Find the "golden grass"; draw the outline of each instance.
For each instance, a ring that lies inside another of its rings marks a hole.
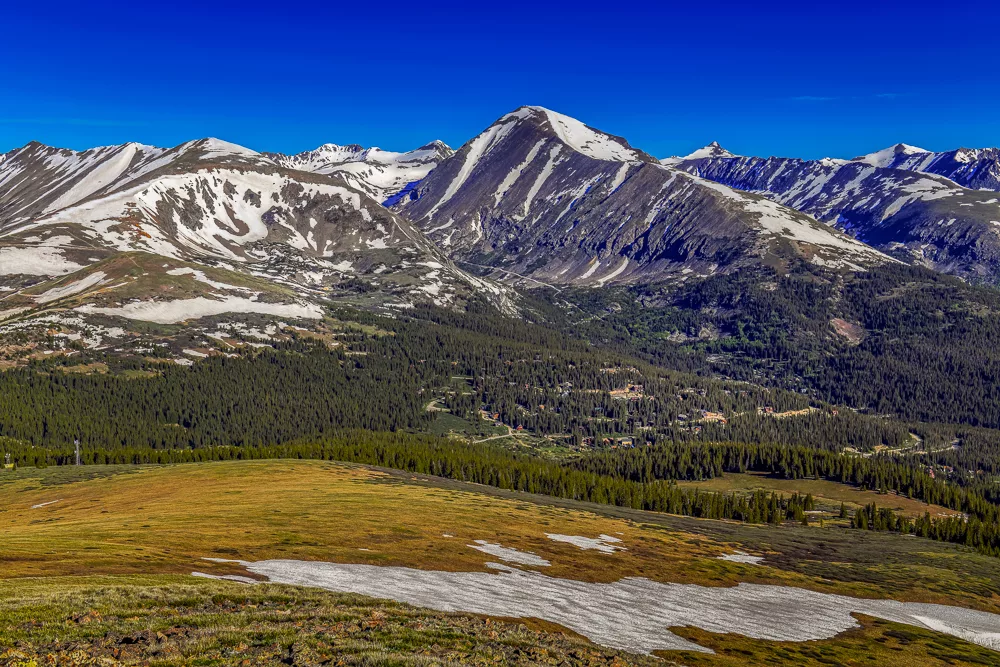
[[[52,575],[242,573],[240,565],[211,563],[205,557],[252,561],[279,558],[400,566],[449,571],[488,571],[484,564],[497,558],[468,547],[475,540],[485,540],[538,554],[553,564],[538,570],[552,576],[603,583],[637,575],[664,582],[733,585],[741,581],[791,585],[850,595],[954,603],[983,608],[1000,608],[1000,601],[980,585],[972,592],[973,577],[961,569],[961,554],[953,553],[933,565],[900,563],[859,568],[848,563],[816,564],[823,567],[748,565],[718,560],[718,556],[746,546],[698,533],[697,525],[719,525],[711,521],[688,522],[692,529],[653,524],[650,513],[637,513],[635,520],[466,490],[442,488],[363,467],[317,461],[275,460],[223,462],[129,468],[95,480],[62,474],[73,469],[39,471],[39,477],[0,480],[0,521],[4,527],[0,556],[0,578]],[[550,540],[545,533],[595,537],[603,533],[620,538],[626,550],[609,555]],[[799,540],[793,528],[757,527],[768,534]],[[772,541],[778,551],[755,549],[773,563],[781,563],[781,542]]]
[[[193,570],[232,571],[239,568],[214,565],[201,558],[220,557],[247,560],[290,558],[407,566],[441,570],[485,570],[484,563],[494,558],[466,546],[476,540],[486,540],[534,552],[554,562],[545,573],[594,581],[610,581],[632,574],[670,580],[734,583],[746,567],[715,560],[732,548],[697,535],[642,527],[632,522],[575,511],[466,492],[407,484],[380,471],[316,461],[262,461],[205,463],[141,468],[131,474],[44,487],[29,479],[0,486],[0,520],[5,525],[2,551],[4,577],[101,573],[188,573]],[[620,537],[628,549],[610,556],[548,539],[545,532],[594,537],[603,533]]]

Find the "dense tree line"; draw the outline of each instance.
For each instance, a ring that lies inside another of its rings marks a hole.
[[[819,478],[877,491],[895,493],[962,512],[986,521],[996,521],[1000,517],[997,506],[975,491],[932,478],[923,469],[886,457],[861,457],[803,447],[722,443],[708,443],[681,446],[655,447],[592,454],[574,459],[567,465],[596,474],[640,482],[659,480],[702,480],[720,476],[725,473],[764,472],[788,479]]]

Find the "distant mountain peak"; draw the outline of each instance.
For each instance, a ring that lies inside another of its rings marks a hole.
[[[895,161],[901,157],[930,153],[930,151],[914,146],[902,143],[899,143],[894,145],[872,153],[854,158],[852,161],[857,162],[861,162],[878,167],[890,167]]]
[[[722,147],[717,141],[713,141],[703,147],[698,149],[683,157],[677,156],[668,157],[660,160],[661,164],[669,166],[675,165],[686,160],[691,160],[721,158],[730,158],[738,156]]]

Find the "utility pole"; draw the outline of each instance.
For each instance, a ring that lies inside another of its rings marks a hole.
[[[81,466],[80,439],[74,439],[75,451],[75,463],[77,466]]]

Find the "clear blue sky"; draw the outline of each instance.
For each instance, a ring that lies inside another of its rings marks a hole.
[[[4,64],[0,67],[0,152],[34,140],[75,149],[134,140],[168,147],[193,138],[215,136],[260,150],[298,152],[326,142],[363,144],[404,151],[437,138],[457,147],[504,113],[522,104],[542,105],[579,118],[657,156],[686,153],[712,140],[743,154],[850,157],[900,141],[936,150],[1000,144],[1000,71],[995,43],[1000,14],[997,3],[963,0],[952,2],[722,2],[529,2],[501,0],[448,5],[420,2],[330,0],[314,3],[274,2],[70,3],[10,2],[2,12]]]

